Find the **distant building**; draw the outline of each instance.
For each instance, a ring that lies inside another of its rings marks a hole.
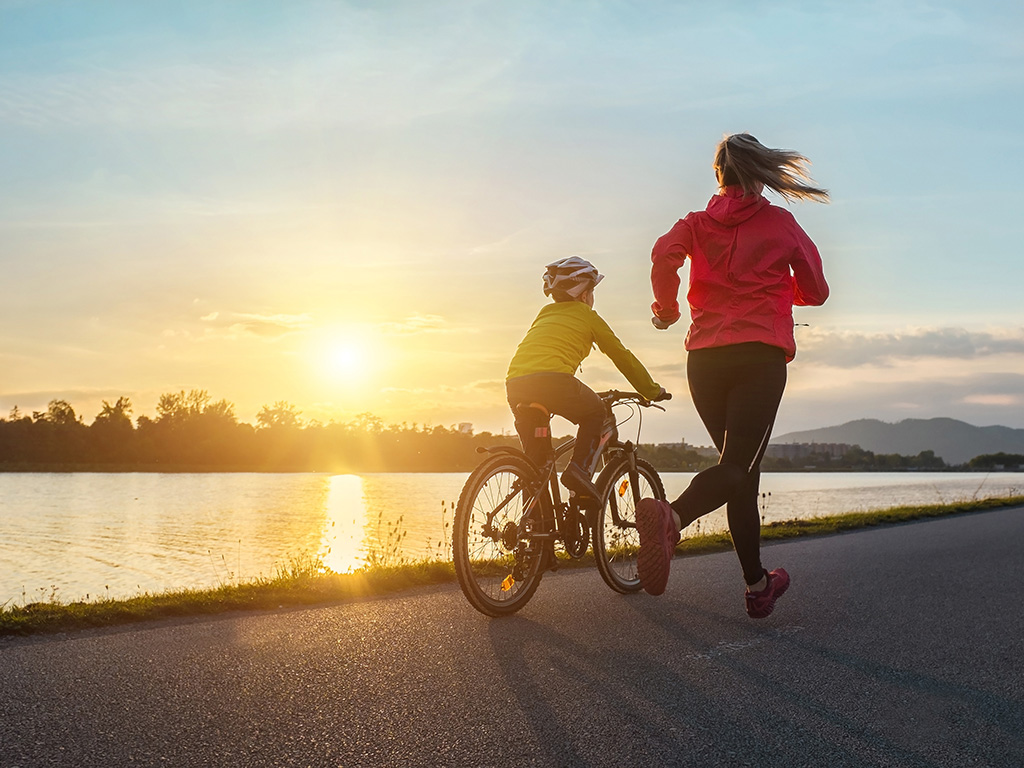
[[[680,442],[659,444],[669,448],[675,448],[694,452],[703,457],[710,457],[717,458],[719,454],[718,450],[713,446],[697,446],[689,444],[684,439]]]
[[[860,446],[841,443],[787,443],[783,444],[771,444],[767,447],[765,456],[769,458],[794,460],[806,458],[812,456],[827,456],[833,459],[841,459],[850,451]],[[714,446],[699,446],[688,444],[685,439],[680,442],[660,444],[666,447],[694,452],[702,457],[717,458],[720,454]]]
[[[683,449],[695,452],[702,457],[707,457],[716,458],[720,455],[718,449],[713,446],[698,446],[687,444],[684,439],[682,445]]]
[[[458,432],[461,434],[471,436],[473,435],[473,424],[468,422],[458,423]]]
[[[769,458],[793,460],[806,458],[812,456],[827,456],[833,459],[839,459],[858,446],[842,443],[785,443],[783,444],[771,444],[767,447],[765,456]]]

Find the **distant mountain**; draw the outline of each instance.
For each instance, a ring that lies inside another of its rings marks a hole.
[[[836,426],[783,434],[772,439],[771,444],[798,443],[843,443],[855,445],[878,454],[897,454],[915,456],[925,450],[931,450],[948,464],[962,464],[979,455],[1003,452],[1007,453],[1024,454],[1024,430],[998,426],[978,427],[952,418],[934,418],[930,419],[906,419],[892,424],[873,419],[860,419]]]

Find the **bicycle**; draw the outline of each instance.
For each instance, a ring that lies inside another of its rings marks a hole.
[[[600,442],[599,459],[603,466],[595,484],[599,501],[585,509],[571,493],[564,502],[556,471],[557,461],[573,451],[575,437],[549,452],[549,459],[539,467],[519,449],[506,446],[477,449],[490,454],[471,474],[459,495],[454,524],[453,559],[460,587],[472,606],[486,615],[497,617],[517,612],[531,599],[547,569],[557,567],[556,542],[571,559],[583,558],[592,540],[597,569],[608,587],[624,595],[641,589],[636,566],[639,542],[635,513],[637,503],[645,496],[665,500],[664,486],[654,467],[638,457],[635,443],[618,439],[618,427],[638,414],[637,441],[642,423],[642,407],[664,408],[634,392],[612,390],[598,393],[610,413]],[[618,423],[611,409],[617,406],[628,406],[631,414]]]

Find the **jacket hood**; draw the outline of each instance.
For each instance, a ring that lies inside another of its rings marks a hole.
[[[760,194],[744,195],[742,188],[738,186],[729,186],[724,188],[724,192],[711,198],[706,209],[710,217],[715,221],[726,226],[735,226],[750,218],[764,207],[770,205],[769,201]]]

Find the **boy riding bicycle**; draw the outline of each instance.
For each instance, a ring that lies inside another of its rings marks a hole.
[[[595,286],[604,278],[591,263],[575,255],[547,265],[544,277],[544,293],[555,301],[542,308],[512,358],[506,378],[507,398],[515,418],[515,427],[527,456],[540,466],[549,459],[551,445],[548,426],[551,415],[560,415],[579,426],[571,460],[561,477],[561,483],[576,495],[584,506],[597,502],[597,491],[591,481],[605,421],[612,416],[597,394],[574,376],[594,344],[609,358],[639,394],[651,400],[658,400],[666,395],[665,389],[654,382],[647,370],[619,340],[593,307]]]

